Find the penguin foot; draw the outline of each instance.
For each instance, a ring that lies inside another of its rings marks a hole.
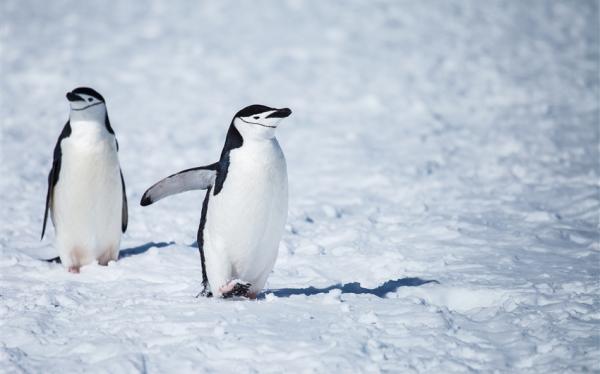
[[[252,284],[243,282],[239,280],[233,280],[223,286],[218,290],[222,293],[222,297],[225,298],[238,297],[243,296],[247,296],[249,288]]]
[[[71,266],[68,268],[68,272],[76,274],[80,273],[80,267],[78,266]]]

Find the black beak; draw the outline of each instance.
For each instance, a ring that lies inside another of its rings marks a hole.
[[[69,102],[82,101],[86,101],[78,95],[71,92],[69,92],[66,94],[66,98],[67,98]]]
[[[291,115],[292,111],[288,108],[281,108],[283,109],[279,109],[267,116],[266,118],[285,118]]]

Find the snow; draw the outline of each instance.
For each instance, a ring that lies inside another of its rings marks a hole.
[[[0,335],[0,372],[469,372],[600,372],[600,307],[599,6],[597,1],[525,2],[269,1],[250,2],[132,1],[101,2],[6,0],[0,12],[2,86],[0,90],[2,223],[0,229],[1,318]],[[290,201],[288,222],[274,270],[259,301],[194,298],[201,288],[200,260],[194,242],[204,193],[192,191],[143,208],[137,204],[144,190],[162,177],[185,168],[211,163],[217,158],[231,117],[241,107],[255,103],[293,109],[277,133],[288,162]],[[69,110],[63,94],[79,85],[93,86],[107,98],[109,114],[120,143],[120,155],[130,203],[130,225],[122,243],[121,259],[105,267],[89,265],[78,276],[40,258],[54,257],[53,233],[39,242],[50,154]]]

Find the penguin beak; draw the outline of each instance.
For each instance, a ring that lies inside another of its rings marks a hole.
[[[279,109],[267,116],[266,118],[285,118],[291,115],[292,111],[288,108],[281,108],[283,109]]]
[[[71,92],[68,92],[66,95],[67,100],[70,102],[81,101],[86,101],[78,95]]]

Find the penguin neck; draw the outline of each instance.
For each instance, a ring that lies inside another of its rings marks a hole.
[[[71,109],[70,114],[70,122],[96,122],[104,125],[107,114],[105,105],[97,105],[83,110],[75,110]]]

